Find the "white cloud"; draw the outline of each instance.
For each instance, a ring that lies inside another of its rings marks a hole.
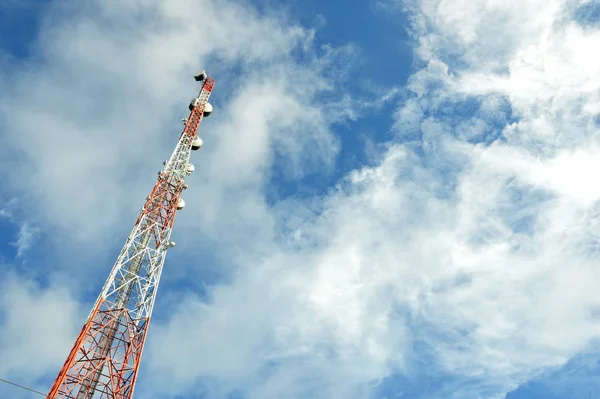
[[[0,207],[0,220],[5,219],[11,223],[20,226],[15,240],[9,243],[16,248],[16,257],[21,258],[31,247],[34,241],[40,233],[40,229],[34,226],[29,222],[25,220],[19,222],[19,218],[15,215],[15,211],[21,211],[18,206],[19,202],[15,197],[9,200],[5,200],[3,204]]]
[[[28,222],[23,222],[20,226],[16,241],[12,243],[17,249],[16,257],[21,258],[26,251],[30,249],[32,245],[34,240],[39,233],[39,229],[35,227],[31,227]]]
[[[539,158],[534,158],[527,152],[521,149],[499,146],[495,146],[474,152],[480,156],[479,162],[490,170],[515,176],[525,184],[529,184],[538,188],[556,193],[565,198],[569,198],[586,206],[592,206],[600,197],[600,189],[589,182],[594,180],[594,172],[599,167],[598,150],[590,148],[582,148],[575,151],[561,151],[557,157],[545,161]]]
[[[434,216],[439,228],[429,237],[445,256],[429,264],[427,280],[432,289],[421,291],[421,299],[413,301],[429,327],[419,331],[420,339],[428,343],[446,371],[458,376],[482,376],[475,386],[452,392],[458,397],[480,394],[503,396],[509,390],[549,366],[559,366],[599,337],[600,327],[594,315],[598,302],[593,293],[600,280],[592,265],[596,256],[595,219],[598,197],[594,175],[600,131],[596,123],[599,86],[598,69],[591,60],[600,31],[581,27],[569,17],[576,2],[551,1],[522,3],[479,1],[452,2],[423,0],[417,8],[415,32],[425,67],[411,78],[409,87],[415,95],[397,114],[397,127],[422,131],[425,163],[450,157],[460,167],[435,177],[446,184],[456,184],[455,194],[444,204],[450,212]],[[483,145],[485,137],[499,130],[502,137],[491,145]],[[428,222],[433,218],[426,213],[421,219]],[[467,100],[471,101],[468,112],[463,114]],[[422,268],[423,260],[412,262]],[[432,120],[443,127],[432,127]]]
[[[13,214],[14,212],[14,208],[17,202],[15,198],[8,200],[2,197],[2,203],[0,206],[0,218],[5,219],[12,220],[14,216]]]
[[[398,203],[391,197],[395,157],[391,157],[386,165],[372,173],[352,177],[353,184],[368,184],[379,176],[390,177],[391,181],[378,184],[377,190],[369,190],[350,197],[341,194],[327,199],[322,217],[305,224],[307,241],[294,243],[302,248],[300,252],[269,244],[269,255],[261,260],[250,250],[245,259],[239,259],[240,269],[232,285],[217,286],[212,290],[209,304],[202,304],[196,298],[181,304],[168,325],[155,327],[149,345],[148,374],[161,377],[161,389],[147,387],[143,394],[160,396],[167,392],[184,392],[195,377],[204,376],[209,381],[220,381],[224,379],[228,382],[215,396],[219,396],[236,386],[254,397],[304,397],[352,397],[360,392],[367,392],[370,383],[384,376],[391,364],[401,365],[400,345],[404,342],[402,321],[390,320],[392,294],[387,267],[391,248],[377,245],[382,233],[378,227],[382,219],[397,209]],[[297,212],[287,206],[290,218]],[[300,218],[306,220],[306,212],[302,211]],[[165,346],[165,341],[173,343],[175,347]],[[269,371],[269,363],[277,364]]]
[[[484,71],[491,72],[504,70],[515,54],[531,45],[538,45],[540,40],[545,40],[557,19],[563,17],[565,0],[546,1],[542,0],[533,0],[529,2],[489,0],[462,0],[458,1],[442,0],[422,0],[413,7],[419,43],[417,53],[425,59],[449,56],[455,56]]]
[[[4,271],[0,276],[0,318],[2,325],[0,336],[0,352],[2,360],[0,364],[0,375],[7,379],[17,381],[24,385],[35,388],[36,379],[46,376],[48,372],[60,369],[86,315],[71,295],[66,284],[51,282],[45,286],[25,276],[19,277]],[[9,391],[11,396],[19,391]],[[1,389],[7,389],[4,385]]]

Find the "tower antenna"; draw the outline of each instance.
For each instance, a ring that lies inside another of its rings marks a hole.
[[[189,103],[190,114],[177,144],[170,158],[158,174],[157,182],[147,199],[132,230],[123,247],[100,293],[64,364],[47,395],[47,399],[132,399],[133,393],[162,270],[167,250],[175,245],[170,239],[176,212],[184,208],[185,203],[181,196],[182,191],[186,189],[185,178],[194,171],[194,165],[190,163],[191,151],[200,149],[203,144],[197,133],[201,120],[212,113],[213,107],[208,101],[215,82],[204,70],[193,77],[203,84],[200,93]]]

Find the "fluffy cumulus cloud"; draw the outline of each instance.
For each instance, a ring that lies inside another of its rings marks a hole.
[[[2,326],[0,337],[0,351],[1,355],[0,376],[13,380],[34,382],[37,378],[46,376],[49,370],[64,362],[64,354],[68,352],[72,343],[70,339],[78,333],[82,320],[86,314],[69,292],[67,284],[63,282],[54,282],[44,288],[26,276],[18,276],[13,273],[3,271],[0,275],[0,319]],[[0,394],[5,397],[31,397],[31,393],[17,391],[9,386],[1,385]],[[31,388],[46,391],[45,384],[39,383],[34,386],[32,382]],[[2,263],[2,268],[6,269],[8,265]]]
[[[127,229],[120,219],[135,218],[135,198],[143,199],[153,178],[144,173],[166,157],[175,137],[163,134],[186,109],[189,71],[205,63],[216,73],[215,112],[201,127],[207,145],[194,160],[198,170],[189,180],[184,217],[178,218],[175,238],[190,256],[168,255],[178,268],[165,272],[136,393],[144,397],[310,397],[321,398],[404,397],[501,398],[518,385],[586,351],[600,336],[597,258],[598,192],[594,179],[600,147],[600,72],[593,58],[600,30],[579,18],[582,1],[426,0],[394,3],[410,18],[417,62],[393,117],[393,140],[380,146],[373,166],[356,168],[321,196],[272,196],[274,185],[296,180],[331,170],[341,143],[334,130],[337,122],[355,118],[357,107],[369,106],[361,97],[349,102],[343,79],[353,57],[352,48],[316,48],[313,31],[293,23],[283,14],[260,15],[250,5],[231,1],[181,1],[143,3],[110,1],[54,6],[42,25],[35,63],[5,66],[11,79],[1,81],[9,96],[1,96],[3,161],[20,161],[11,174],[10,189],[32,206],[36,229],[56,231],[55,241],[66,238],[92,250],[83,254],[65,245],[64,253],[84,260],[86,273],[104,273],[106,268],[92,262],[96,251],[114,246],[112,232]],[[61,301],[78,312],[71,293],[55,286],[22,288],[10,279],[2,301],[26,312]],[[38,377],[59,367],[66,350],[43,342],[67,342],[73,335],[71,318],[57,322],[62,328],[36,341],[50,354],[38,366]],[[2,318],[1,358],[19,345],[10,343],[24,324],[18,314]],[[20,357],[13,356],[0,372],[15,373],[22,367]],[[77,267],[64,266],[59,270],[76,280],[83,277]],[[217,281],[203,287],[208,271],[221,270]],[[401,382],[392,394],[388,386],[393,378]],[[25,248],[32,231],[20,233]]]
[[[412,302],[426,328],[416,332],[434,354],[444,373],[467,379],[463,388],[451,388],[456,397],[503,397],[507,391],[549,366],[558,366],[596,341],[600,332],[596,312],[598,301],[593,295],[599,276],[594,265],[597,254],[596,226],[598,193],[593,176],[598,156],[598,108],[600,81],[592,49],[600,40],[600,30],[583,24],[576,18],[579,2],[555,1],[518,3],[485,1],[424,1],[411,6],[417,50],[424,67],[411,77],[407,99],[397,113],[396,128],[401,145],[416,150],[429,170],[435,170],[432,197],[444,196],[449,213],[432,214],[429,206],[423,216],[424,221],[436,220],[437,227],[430,234],[438,249],[447,243],[444,256],[437,259],[438,267],[427,272],[427,288],[420,299]],[[423,261],[414,261],[414,265],[422,268]]]

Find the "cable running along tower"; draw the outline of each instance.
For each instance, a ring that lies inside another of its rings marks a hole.
[[[158,174],[158,179],[118,257],[102,290],[66,361],[46,398],[49,399],[132,399],[143,349],[167,249],[176,245],[170,239],[173,224],[177,210],[183,209],[185,203],[181,196],[182,191],[186,189],[185,178],[194,171],[194,165],[189,162],[191,151],[201,149],[203,141],[196,135],[202,118],[209,116],[213,109],[208,100],[215,82],[203,71],[194,77],[203,84],[198,96],[191,101],[189,119],[183,119],[185,127],[169,160],[164,162],[164,167]]]

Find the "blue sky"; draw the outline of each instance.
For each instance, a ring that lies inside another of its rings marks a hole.
[[[594,49],[600,41],[599,8],[594,2],[547,0],[489,2],[482,0],[275,1],[263,0],[91,1],[5,1],[0,8],[0,199],[0,376],[46,392],[63,362],[165,158],[169,157],[196,86],[191,76],[202,66],[217,80],[212,100],[216,112],[200,126],[205,148],[192,156],[197,171],[189,178],[185,209],[178,216],[172,238],[178,243],[167,256],[136,392],[140,398],[201,398],[591,398],[598,389],[598,206],[600,191],[595,174],[600,162],[600,71]],[[29,393],[0,384],[0,397],[29,398]]]

